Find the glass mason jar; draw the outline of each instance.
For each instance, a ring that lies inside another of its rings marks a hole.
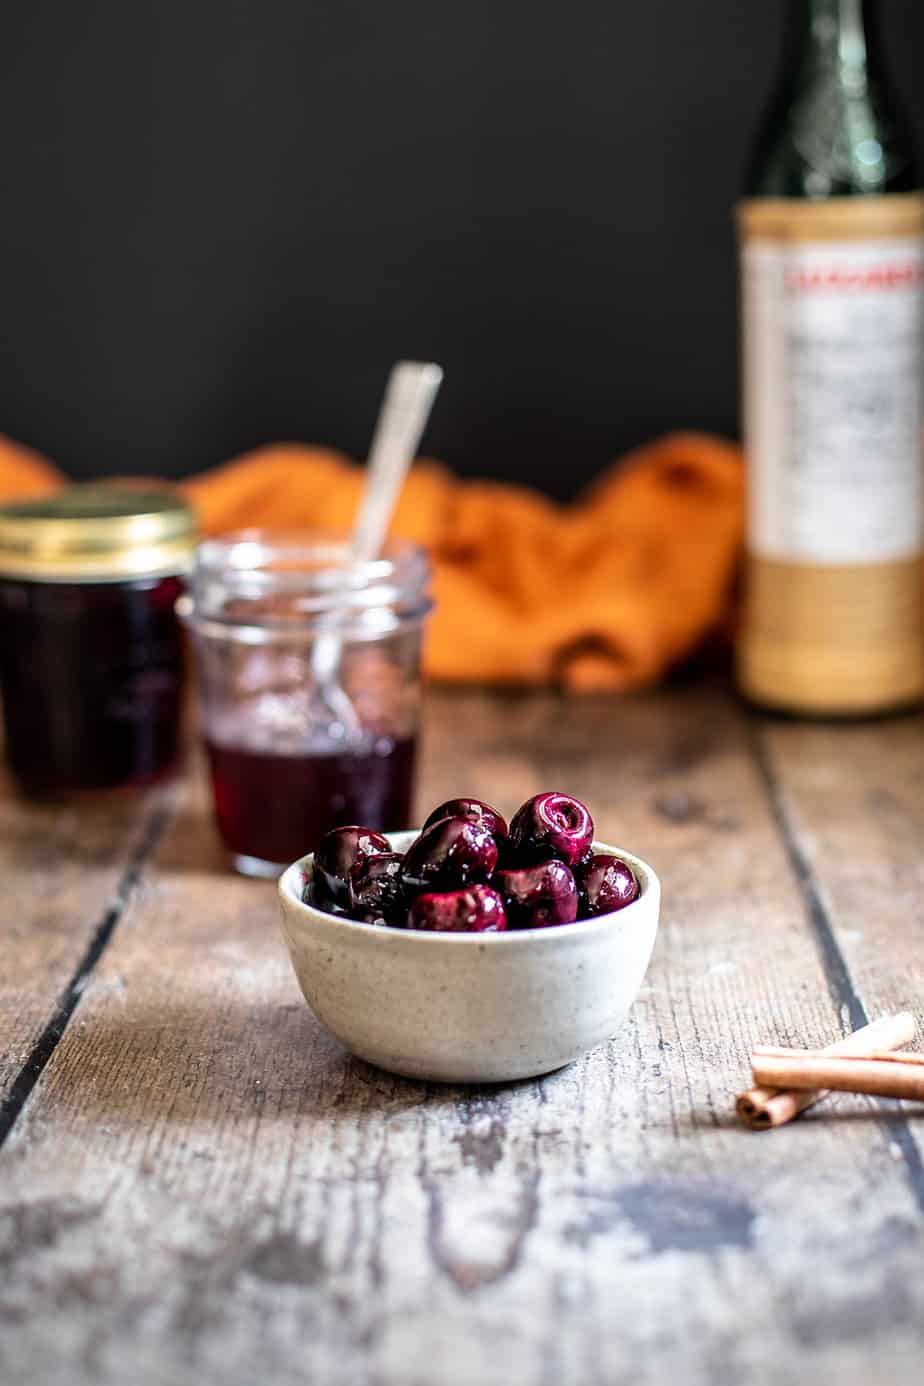
[[[424,621],[430,610],[429,568],[425,554],[411,545],[391,544],[375,562],[351,566],[347,542],[308,534],[247,531],[204,542],[199,548],[187,594],[177,608],[193,635],[198,671],[202,730],[210,767],[218,828],[236,869],[246,875],[275,876],[288,863],[312,849],[330,827],[356,823],[383,831],[409,827],[421,697],[421,646]]]
[[[41,499],[0,507],[0,676],[8,765],[24,793],[35,795],[142,784],[169,770],[177,755],[183,678],[182,639],[174,608],[197,539],[194,513],[174,492],[123,485],[78,484]]]

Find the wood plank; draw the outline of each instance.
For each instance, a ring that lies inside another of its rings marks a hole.
[[[95,948],[128,897],[138,864],[151,848],[163,821],[166,791],[156,790],[142,796],[93,797],[57,804],[40,804],[19,798],[7,774],[0,772],[0,873],[4,898],[0,971],[0,1140],[5,1126],[3,1104],[16,1084],[29,1086],[28,1066],[44,1040],[54,1042],[49,1032],[73,1003]]]
[[[920,714],[882,722],[839,726],[764,722],[757,731],[759,757],[811,909],[816,935],[833,997],[856,1025],[868,1014],[901,1009],[911,1010],[924,1025],[924,719]],[[915,1173],[920,1201],[924,1204],[924,1165],[921,1125],[908,1126],[921,1113],[912,1106],[904,1119],[894,1104],[885,1104],[905,1158]]]
[[[924,1311],[921,1213],[904,1161],[889,1158],[889,1133],[868,1104],[857,1120],[810,1117],[780,1132],[756,1136],[733,1123],[730,1105],[754,1040],[825,1042],[839,1027],[813,935],[738,714],[719,694],[688,688],[654,698],[573,702],[471,694],[433,697],[421,802],[469,791],[508,809],[541,786],[573,790],[593,806],[601,835],[637,849],[658,867],[666,887],[663,929],[646,985],[621,1035],[576,1065],[543,1080],[491,1089],[438,1088],[397,1080],[347,1057],[303,1007],[281,946],[272,887],[219,874],[201,780],[193,783],[151,875],[136,896],[0,1160],[4,1207],[0,1214],[0,1368],[5,1376],[74,1383],[369,1383],[378,1386],[484,1386],[683,1381],[688,1386],[838,1381],[840,1386],[903,1386],[918,1381]]]

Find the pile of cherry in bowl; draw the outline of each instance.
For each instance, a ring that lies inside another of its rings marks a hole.
[[[480,800],[460,798],[443,803],[428,816],[421,833],[403,854],[394,852],[384,835],[358,825],[333,829],[322,838],[315,852],[313,873],[306,887],[305,901],[322,910],[366,923],[424,931],[453,932],[491,932],[562,925],[619,910],[636,899],[640,887],[629,865],[614,855],[593,853],[594,823],[583,803],[563,793],[545,792],[527,801],[508,824],[496,810]]]

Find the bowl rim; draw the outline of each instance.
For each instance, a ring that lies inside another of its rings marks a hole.
[[[628,924],[653,897],[657,910],[661,891],[660,879],[648,862],[625,849],[593,839],[593,851],[618,856],[629,864],[639,881],[640,891],[635,900],[620,910],[565,924],[497,932],[444,932],[432,930],[412,930],[391,925],[370,924],[340,915],[334,915],[304,901],[300,894],[313,865],[314,852],[306,854],[285,868],[277,880],[277,891],[284,907],[295,907],[295,914],[305,922],[321,923],[333,932],[346,931],[345,937],[364,936],[382,941],[400,939],[414,942],[409,946],[494,947],[521,947],[542,940],[562,942],[568,940],[578,941],[620,925]],[[419,834],[420,828],[383,833],[395,850],[404,850]]]

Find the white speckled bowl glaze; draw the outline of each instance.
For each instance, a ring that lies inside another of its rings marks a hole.
[[[359,923],[319,911],[300,898],[313,867],[310,855],[290,865],[279,880],[284,934],[302,993],[316,1016],[343,1045],[368,1062],[410,1078],[451,1082],[492,1082],[522,1079],[558,1069],[612,1036],[624,1019],[639,990],[651,956],[659,919],[660,881],[648,864],[622,849],[595,842],[595,851],[615,853],[631,865],[641,885],[638,899],[617,913],[559,926],[494,934],[418,932]],[[406,850],[416,832],[388,834],[395,851]]]

